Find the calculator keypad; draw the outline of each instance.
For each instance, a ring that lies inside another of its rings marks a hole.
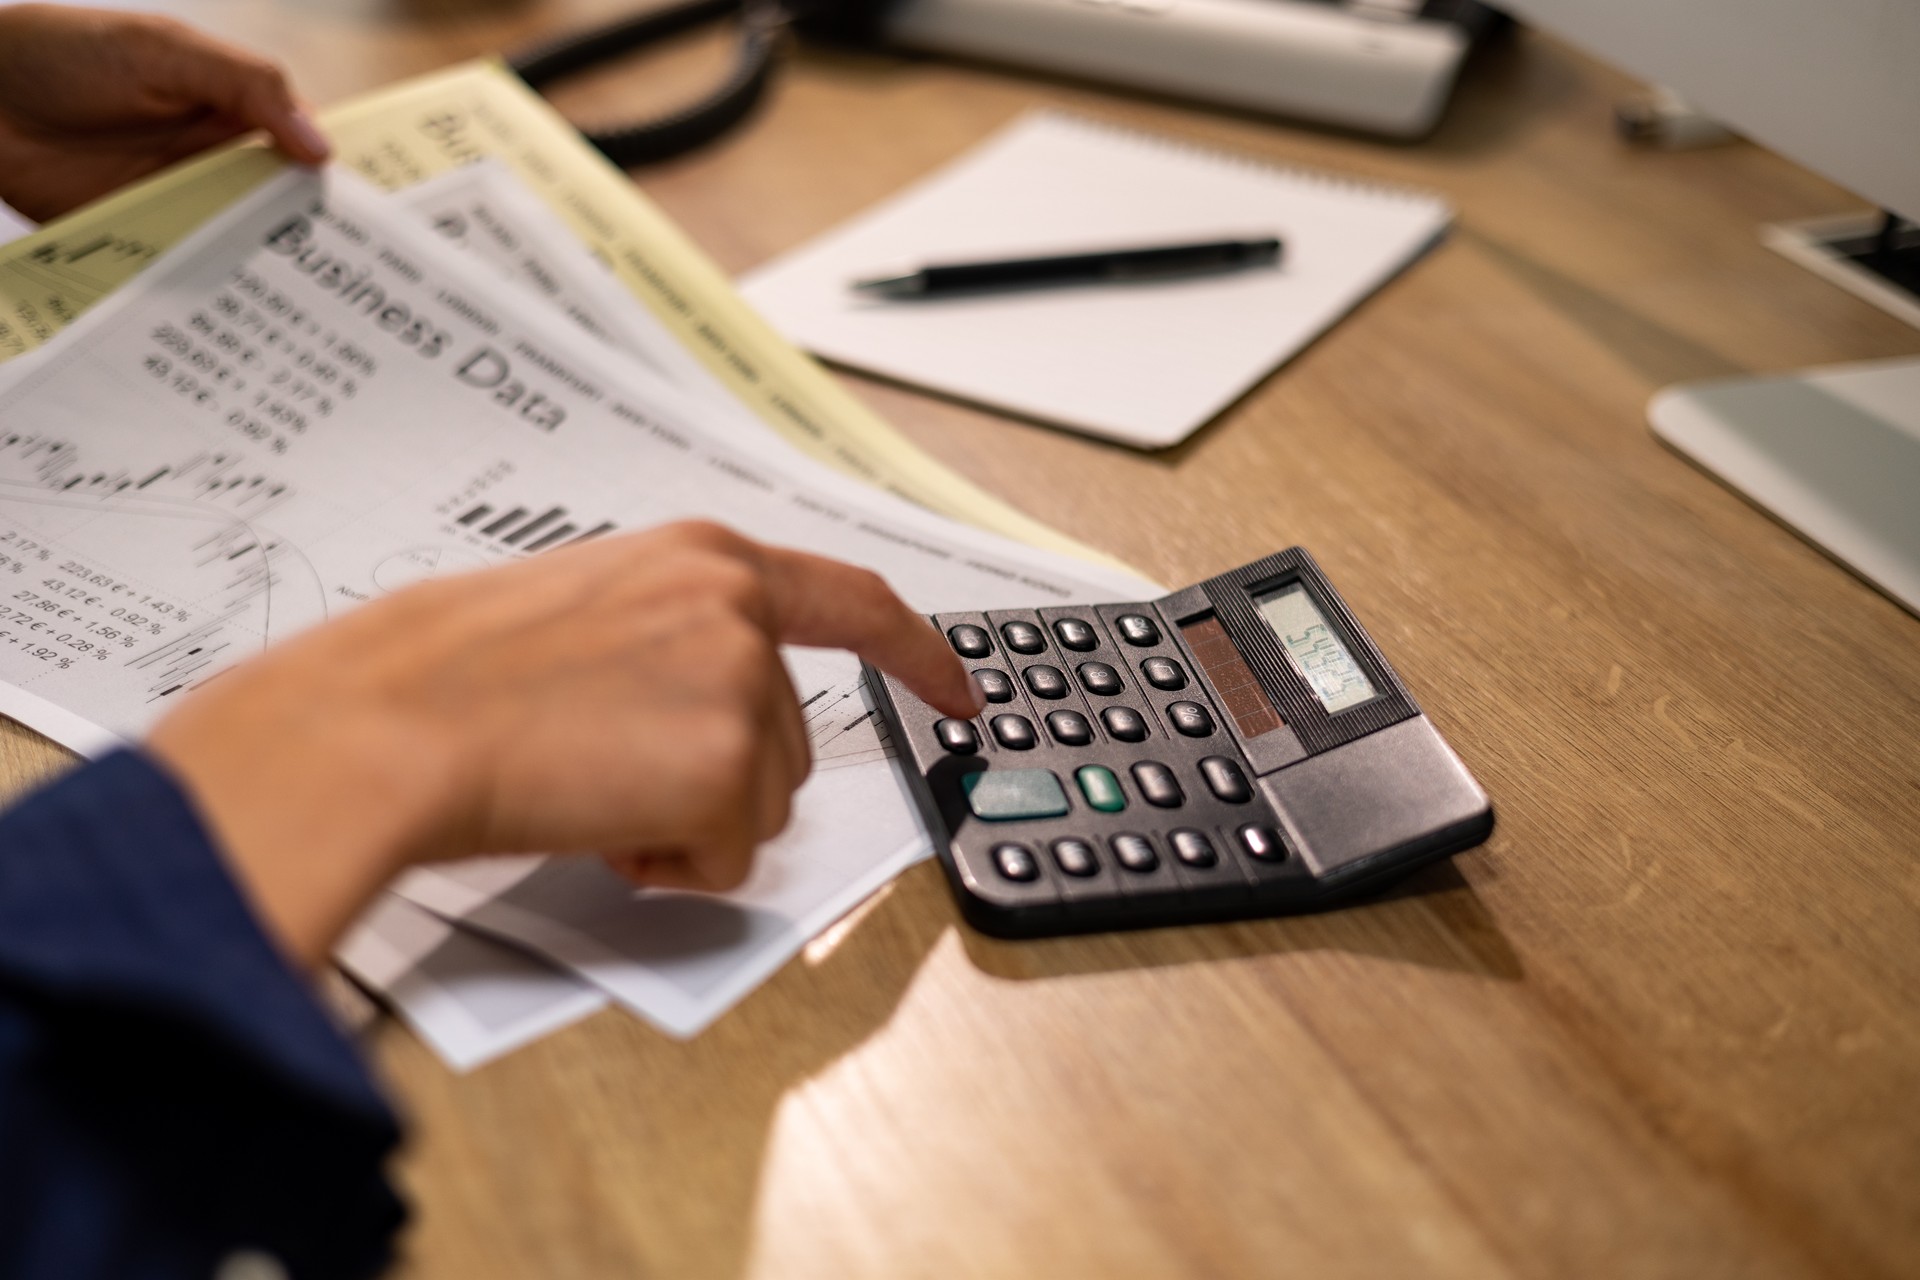
[[[1091,844],[1083,839],[1071,837],[1053,841],[1050,848],[1056,864],[1065,874],[1080,878],[1097,875],[1100,870],[1099,860]]]
[[[1065,676],[1056,666],[1039,664],[1025,668],[1023,677],[1029,690],[1037,697],[1051,701],[1057,701],[1066,697],[1071,690]]]
[[[969,809],[975,817],[991,823],[1065,816],[1070,810],[1068,799],[1058,779],[1051,771],[1043,769],[1020,769],[1016,770],[994,770],[969,774],[965,782]]]
[[[1148,735],[1146,720],[1133,708],[1122,706],[1109,706],[1102,711],[1101,718],[1109,734],[1118,741],[1132,743],[1144,741]]]
[[[1087,717],[1077,711],[1058,710],[1047,713],[1046,725],[1054,740],[1063,746],[1076,747],[1091,744],[1094,736],[1092,726]]]
[[[960,624],[949,629],[948,634],[950,642],[957,653],[966,658],[975,659],[986,657],[993,651],[990,635],[978,625]]]
[[[1138,874],[1147,874],[1158,868],[1159,859],[1151,841],[1141,834],[1124,833],[1111,837],[1110,846],[1119,865],[1128,871]]]
[[[1231,804],[1244,804],[1252,798],[1252,793],[1244,773],[1237,762],[1225,757],[1214,756],[1203,759],[1199,764],[1200,772],[1213,795],[1222,801]]]
[[[1142,661],[1140,668],[1144,679],[1154,688],[1166,691],[1175,691],[1187,687],[1187,677],[1181,665],[1173,659],[1164,657],[1151,657]]]
[[[1053,625],[1055,636],[1062,647],[1075,652],[1091,651],[1098,646],[1098,634],[1085,619],[1074,617],[1057,619]]]
[[[971,754],[977,752],[979,745],[978,736],[972,725],[967,721],[948,718],[935,722],[934,733],[947,752],[958,754]]]
[[[995,716],[991,722],[994,735],[1000,744],[1010,750],[1023,751],[1032,749],[1036,744],[1036,737],[1032,723],[1024,716],[1010,713]]]
[[[1008,648],[1015,653],[1023,655],[1032,655],[1040,653],[1046,648],[1045,636],[1032,622],[1010,621],[1002,625],[1001,634]]]
[[[1237,833],[1242,847],[1250,856],[1263,861],[1281,861],[1286,855],[1285,846],[1271,827],[1255,824],[1250,824],[1241,827]]]
[[[1168,719],[1177,732],[1187,737],[1200,738],[1212,735],[1215,728],[1213,718],[1205,707],[1195,702],[1182,700],[1169,704],[1167,708]]]
[[[1011,681],[1004,672],[990,668],[982,668],[971,672],[974,682],[985,699],[990,703],[998,704],[1013,701],[1014,689]]]
[[[1007,842],[995,845],[991,853],[999,872],[1009,880],[1019,882],[1033,881],[1039,879],[1040,869],[1031,851],[1022,844]]]
[[[1175,855],[1182,863],[1195,868],[1213,867],[1219,859],[1211,841],[1205,833],[1192,829],[1178,829],[1171,833],[1170,843]]]
[[[1110,769],[1100,765],[1085,765],[1076,770],[1075,778],[1083,796],[1090,807],[1101,812],[1117,812],[1126,808],[1126,798],[1117,777]]]
[[[1178,808],[1185,803],[1184,793],[1172,770],[1161,762],[1143,761],[1132,764],[1131,771],[1136,786],[1147,803],[1160,808]]]
[[[1196,911],[1232,915],[1254,901],[1266,883],[1293,875],[1277,825],[1264,811],[1206,690],[1198,685],[1165,625],[1137,607],[1002,612],[941,620],[956,651],[973,658],[972,676],[991,705],[977,721],[927,719],[931,750],[914,752],[924,767],[961,778],[948,812],[951,852],[989,903],[1033,917],[1054,913],[1085,928],[1122,923],[1146,913],[1177,920]]]

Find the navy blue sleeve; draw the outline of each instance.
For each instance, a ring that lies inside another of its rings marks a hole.
[[[122,752],[85,767],[0,816],[0,1276],[54,1280],[207,1278],[238,1249],[269,1253],[299,1278],[372,1275],[384,1266],[404,1212],[382,1170],[400,1135],[395,1120],[358,1056],[254,917],[180,788],[138,752]]]

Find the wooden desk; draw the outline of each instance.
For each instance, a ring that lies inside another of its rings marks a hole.
[[[1148,457],[868,383],[858,389],[926,448],[1029,510],[1171,582],[1191,580],[1295,541],[1313,548],[1497,803],[1501,828],[1490,844],[1381,901],[1320,917],[1013,946],[966,933],[931,866],[909,872],[701,1038],[683,1045],[610,1012],[463,1079],[391,1025],[372,1039],[416,1134],[402,1171],[420,1209],[402,1275],[428,1277],[1487,1276],[1868,1277],[1920,1274],[1920,623],[1654,442],[1641,415],[1651,392],[1677,379],[1920,351],[1920,335],[1760,248],[1755,223],[1854,207],[1846,194],[1752,147],[1643,155],[1613,142],[1607,113],[1627,82],[1547,40],[1528,37],[1478,67],[1439,134],[1419,147],[1391,146],[978,70],[815,53],[799,58],[752,126],[705,153],[642,175],[642,184],[726,267],[741,270],[822,230],[959,152],[1034,103],[1052,103],[1250,154],[1439,188],[1461,211],[1452,240],[1186,446]],[[176,0],[179,11],[284,58],[320,100],[580,21],[613,2],[512,5]],[[648,71],[603,75],[565,99],[581,117],[663,99],[714,64],[721,46],[697,39]],[[15,787],[64,761],[30,734],[4,730],[0,766]]]

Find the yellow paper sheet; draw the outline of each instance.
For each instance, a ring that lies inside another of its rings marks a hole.
[[[767,423],[799,448],[841,470],[944,514],[1036,545],[1117,564],[980,490],[911,444],[839,386],[821,367],[770,329],[735,293],[729,281],[675,225],[542,100],[500,64],[484,60],[417,79],[341,104],[322,117],[340,162],[387,189],[399,189],[485,156],[499,157],[614,269],[619,279]],[[202,157],[80,210],[0,250],[0,361],[38,346],[210,216],[275,172],[280,162],[259,146],[245,145]]]

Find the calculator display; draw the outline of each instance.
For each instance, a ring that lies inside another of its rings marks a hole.
[[[1340,712],[1373,700],[1380,694],[1302,583],[1296,582],[1253,596],[1256,607],[1277,636],[1293,664],[1330,714]]]

